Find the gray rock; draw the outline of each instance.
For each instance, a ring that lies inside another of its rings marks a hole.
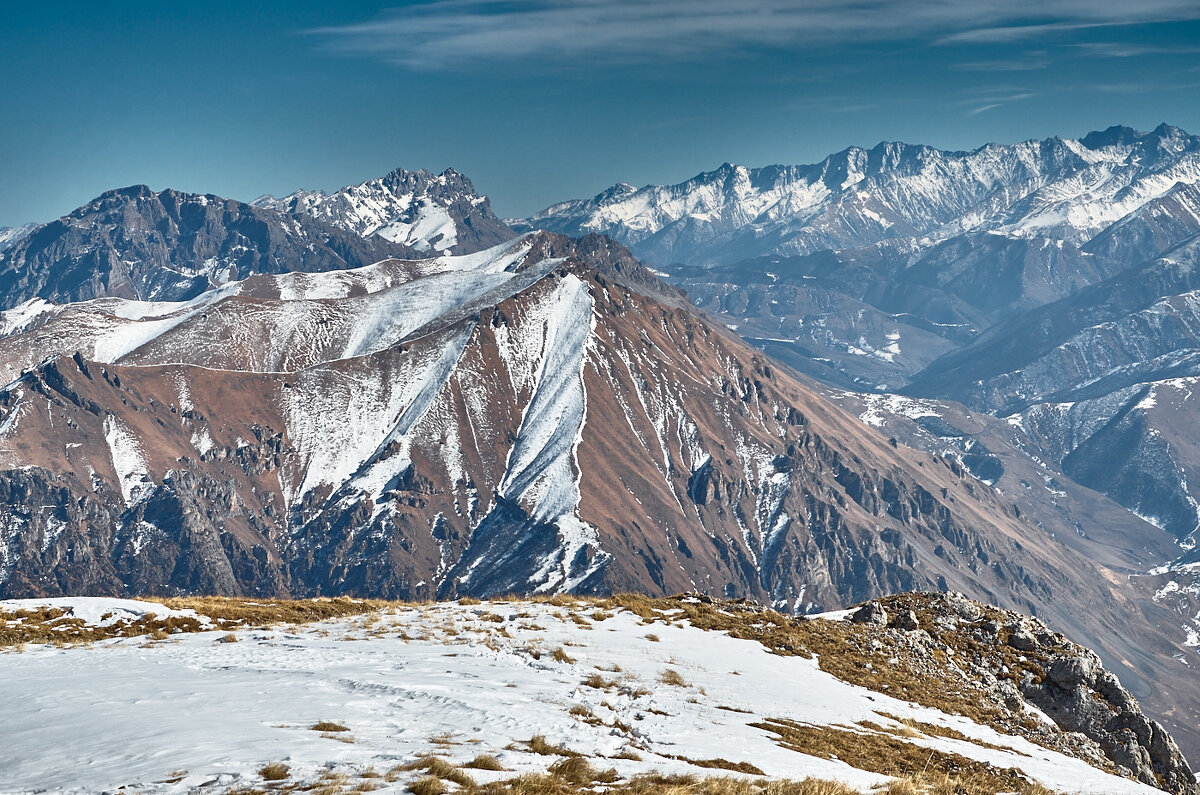
[[[1023,629],[1019,629],[1011,635],[1008,641],[1009,645],[1018,650],[1028,652],[1033,651],[1037,646],[1037,640],[1032,634]]]
[[[887,626],[888,622],[888,614],[881,604],[877,602],[868,602],[858,609],[851,617],[851,622],[859,624],[866,624],[882,626]]]
[[[915,612],[910,609],[898,613],[890,622],[888,626],[907,631],[917,630],[921,627]]]

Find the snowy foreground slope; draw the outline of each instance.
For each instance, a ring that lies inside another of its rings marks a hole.
[[[480,785],[544,771],[573,752],[624,780],[645,773],[829,779],[869,793],[892,780],[885,773],[911,773],[898,754],[803,753],[778,741],[790,730],[820,729],[832,743],[861,735],[913,748],[929,774],[956,767],[963,776],[985,773],[1019,783],[1012,772],[1059,792],[1147,793],[1159,790],[1114,774],[1118,769],[1100,756],[1107,773],[1076,757],[1095,752],[1085,738],[1061,734],[1045,714],[1017,698],[1009,715],[990,719],[1022,728],[1018,735],[849,683],[827,672],[827,657],[854,657],[849,646],[866,637],[888,639],[902,632],[848,621],[849,611],[798,624],[817,628],[803,642],[810,647],[830,632],[850,645],[808,657],[770,651],[771,614],[730,603],[712,604],[689,598],[620,604],[579,601],[451,603],[384,607],[323,623],[210,631],[110,639],[87,645],[27,645],[0,656],[0,699],[5,705],[0,791],[222,792],[264,785],[260,771],[271,762],[288,766],[283,786],[325,783],[342,792],[366,783],[396,793],[427,774],[410,763],[432,754],[459,766],[482,754],[494,755],[505,770],[465,770]],[[0,601],[0,616],[41,604],[67,608],[90,625],[140,619],[146,611],[185,620],[194,613],[151,603],[104,599]],[[900,646],[874,652],[880,667],[911,665]],[[988,615],[959,597],[957,603],[980,623]],[[558,752],[536,753],[529,742],[539,735]],[[951,704],[955,663],[946,663],[946,697]],[[1048,749],[1074,744],[1074,757]],[[319,722],[338,724],[332,732],[312,729]],[[904,693],[928,704],[940,696]],[[921,623],[938,615],[919,606]],[[204,617],[199,624],[218,627],[220,620]],[[958,617],[955,632],[971,623]]]

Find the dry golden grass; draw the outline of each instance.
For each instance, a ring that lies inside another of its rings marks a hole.
[[[688,683],[680,673],[673,669],[666,669],[659,675],[659,681],[664,684],[681,687],[687,687]]]
[[[640,594],[620,594],[594,601],[598,608],[610,611],[626,610],[640,617],[644,624],[671,624],[683,618],[696,628],[726,633],[732,637],[759,642],[774,653],[786,656],[817,657],[821,669],[844,681],[953,714],[959,714],[1006,734],[1016,733],[1035,743],[1047,744],[1043,726],[1030,716],[1015,717],[1005,706],[986,696],[976,682],[964,676],[955,676],[948,665],[946,676],[931,677],[919,664],[903,657],[887,664],[873,664],[870,644],[878,629],[862,624],[788,617],[773,610],[729,602],[709,602],[676,597],[656,598]],[[1025,659],[1008,647],[998,649],[1015,680],[1026,672],[1040,679],[1044,660]],[[921,597],[899,596],[883,600],[889,611],[912,609],[922,616]],[[962,644],[955,653],[969,654],[976,650],[974,642],[958,633],[941,633],[942,642]],[[988,607],[984,619],[1003,615],[999,611]],[[933,634],[938,630],[932,625],[922,627]],[[982,653],[997,653],[994,649],[978,649]],[[1052,750],[1063,750],[1051,744]]]
[[[192,610],[200,616],[211,618],[212,624],[206,627],[200,618],[176,616],[163,619],[150,613],[138,620],[117,622],[105,627],[91,626],[69,615],[65,609],[47,607],[0,613],[0,648],[20,649],[24,644],[74,644],[94,642],[111,638],[147,636],[155,640],[164,640],[173,634],[202,631],[216,627],[227,629],[268,627],[281,624],[305,624],[339,617],[369,613],[398,605],[394,602],[345,598],[301,600],[253,600],[219,597],[175,597],[153,600],[175,610]],[[238,638],[229,633],[220,640],[234,643]]]
[[[615,769],[598,770],[582,757],[568,757],[555,763],[547,769],[550,774],[577,785],[587,785],[598,782],[608,784],[617,781],[619,777]]]
[[[882,716],[903,724],[905,728],[899,732],[911,736],[935,736],[967,742],[987,749],[1011,753],[1026,757],[1029,755],[1014,749],[996,745],[976,738],[972,738],[952,728],[920,721],[910,718],[901,718],[886,712],[877,712]],[[885,727],[880,727],[870,724],[871,728],[882,731],[893,731]],[[871,722],[860,722],[866,724]]]
[[[286,780],[290,774],[290,768],[285,764],[276,762],[264,766],[258,772],[262,779],[268,781],[279,781]]]
[[[301,625],[340,617],[362,615],[385,609],[399,607],[404,603],[379,600],[355,599],[347,597],[325,598],[302,600],[256,600],[222,597],[175,597],[157,601],[173,609],[190,609],[201,615],[207,616],[224,624],[235,624],[241,626],[269,627],[280,624],[292,624]]]
[[[419,778],[408,785],[408,790],[415,795],[444,795],[450,790],[443,781],[435,776],[430,775]]]
[[[551,657],[556,661],[567,664],[572,664],[576,662],[575,658],[570,657],[562,647],[558,647],[552,652]]]
[[[854,765],[865,770],[895,777],[910,777],[924,775],[930,771],[945,772],[955,785],[971,792],[1013,792],[1022,795],[1048,795],[1046,789],[1030,781],[1015,768],[1001,768],[956,754],[936,750],[905,741],[888,732],[801,724],[790,720],[771,719],[750,725],[776,735],[776,741],[782,746],[801,753],[828,759],[854,760]]]
[[[326,721],[321,721],[310,726],[310,730],[325,733],[330,733],[347,732],[351,730],[348,727],[334,722]]]
[[[470,789],[476,786],[475,781],[467,773],[444,758],[432,755],[426,755],[418,758],[412,762],[394,768],[393,772],[402,771],[425,771],[429,776],[442,780],[450,781],[465,789]]]
[[[528,750],[534,753],[542,755],[555,755],[571,757],[583,756],[576,752],[561,746],[556,746],[549,743],[543,735],[535,735],[526,743]]]
[[[467,768],[492,771],[503,771],[506,769],[502,764],[495,756],[488,754],[480,754],[463,766]]]
[[[764,771],[749,762],[732,762],[723,758],[703,759],[694,759],[677,755],[676,759],[686,762],[696,767],[708,769],[722,769],[752,775],[765,775]]]
[[[857,791],[835,782],[806,779],[802,781],[773,781],[717,777],[701,778],[690,776],[649,774],[636,777],[626,782],[612,783],[602,788],[606,795],[860,795]],[[474,791],[480,795],[573,795],[596,791],[596,782],[576,784],[560,776],[548,775],[527,775],[488,784]]]
[[[581,682],[585,686],[597,689],[607,689],[616,687],[618,683],[612,680],[607,680],[598,673],[592,673]]]

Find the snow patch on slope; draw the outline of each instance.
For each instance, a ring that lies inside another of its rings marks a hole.
[[[0,613],[34,610],[41,608],[56,608],[66,610],[69,617],[78,619],[91,626],[106,627],[123,622],[140,620],[152,616],[162,619],[177,617],[197,619],[203,627],[212,623],[208,616],[200,616],[190,609],[176,610],[156,602],[105,597],[47,597],[0,600]]]
[[[281,478],[285,498],[290,506],[318,485],[340,486],[393,441],[401,442],[450,376],[473,332],[474,324],[465,324],[444,338],[414,350],[399,363],[397,372],[381,373],[367,380],[338,368],[322,368],[301,372],[298,385],[285,393],[285,410],[292,439],[301,460],[299,479]],[[407,468],[406,454],[366,471],[359,485],[378,496],[390,478]]]
[[[444,252],[457,245],[458,239],[457,227],[453,219],[445,209],[428,201],[424,201],[415,218],[410,222],[394,219],[378,228],[374,233],[390,241],[408,245],[420,251],[434,250]]]
[[[109,448],[113,467],[117,476],[119,488],[126,505],[131,506],[145,498],[155,488],[148,478],[148,468],[140,442],[130,429],[110,414],[103,422],[104,435]]]
[[[936,403],[932,401],[921,401],[894,394],[860,394],[844,393],[842,397],[858,397],[864,406],[864,411],[859,415],[859,419],[866,424],[879,428],[886,426],[888,415],[897,415],[912,419],[927,417],[941,417],[940,413],[935,410]]]
[[[49,314],[56,310],[58,306],[41,298],[33,298],[11,309],[0,312],[0,336],[6,336],[26,329],[42,316]]]

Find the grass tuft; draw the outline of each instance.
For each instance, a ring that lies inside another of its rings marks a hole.
[[[592,766],[587,760],[581,757],[576,756],[564,759],[551,765],[547,770],[550,774],[577,785],[588,785],[596,782],[603,783],[614,783],[619,777],[615,770],[611,769],[601,771]]]
[[[659,681],[664,684],[681,687],[689,687],[688,683],[678,671],[671,669],[666,669],[660,674]]]
[[[528,748],[531,752],[542,755],[554,755],[570,757],[579,757],[583,755],[564,747],[552,745],[546,739],[544,735],[536,735],[527,742]]]
[[[592,673],[581,682],[585,686],[597,689],[607,689],[616,687],[618,683],[614,681],[607,680],[598,673]]]
[[[277,762],[266,765],[259,769],[258,773],[263,780],[270,781],[279,781],[286,780],[290,774],[290,768],[285,764]]]
[[[445,795],[449,790],[445,783],[440,779],[435,776],[429,775],[415,780],[408,785],[407,790],[415,795]]]
[[[334,722],[326,721],[321,721],[309,727],[313,731],[327,733],[347,732],[351,730],[343,725]]]

